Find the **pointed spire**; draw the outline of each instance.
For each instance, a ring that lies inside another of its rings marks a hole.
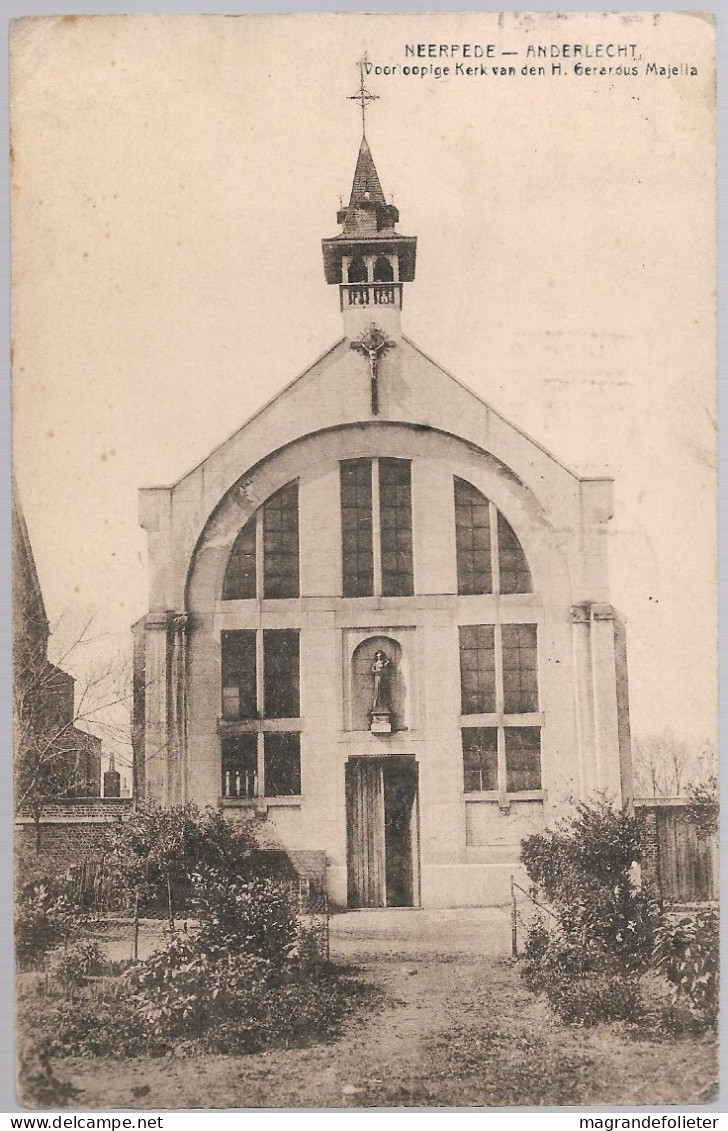
[[[363,201],[369,201],[382,204],[387,204],[384,195],[379,178],[367,140],[363,135],[356,165],[349,203],[349,208]]]
[[[374,235],[395,234],[394,227],[399,218],[397,209],[387,203],[366,137],[362,137],[355,170],[349,202],[346,208],[339,211],[337,218],[343,227],[343,235],[350,237],[366,237]]]

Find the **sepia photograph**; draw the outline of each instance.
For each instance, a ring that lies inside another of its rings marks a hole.
[[[27,1108],[76,1110],[393,1109],[710,1105],[719,1098],[715,224],[715,29],[712,15],[696,13],[349,13],[339,14],[42,16],[14,20],[10,33],[14,844],[17,1100]]]

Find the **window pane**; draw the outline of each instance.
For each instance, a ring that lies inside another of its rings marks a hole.
[[[509,714],[538,711],[537,642],[537,625],[515,624],[502,626],[504,702],[504,712]]]
[[[226,571],[223,587],[223,600],[256,598],[256,519],[254,515],[245,525],[238,535],[232,549]]]
[[[300,713],[300,637],[299,630],[264,630],[263,635],[264,667],[264,714],[266,718],[297,718]]]
[[[497,728],[471,728],[462,729],[463,764],[464,768],[464,792],[494,790],[498,789],[497,774]]]
[[[387,596],[408,596],[413,594],[412,527],[411,500],[411,461],[381,457],[379,464],[380,514],[382,565],[382,595]]]
[[[268,598],[290,598],[299,596],[299,561],[298,484],[294,482],[281,489],[263,504],[264,596]]]
[[[524,593],[532,591],[532,584],[530,572],[522,549],[519,541],[506,519],[499,512],[498,519],[499,563],[500,577],[500,591],[505,594],[514,593]]]
[[[507,777],[506,788],[508,793],[541,789],[540,732],[539,727],[518,727],[505,729],[505,739]]]
[[[461,708],[463,714],[476,714],[491,713],[496,710],[495,677],[494,625],[465,625],[460,627]]]
[[[257,736],[254,732],[222,737],[222,796],[253,798],[257,793]]]
[[[455,477],[455,504],[458,593],[462,595],[492,593],[492,577],[489,504],[482,494],[466,481]]]
[[[300,741],[300,735],[296,733],[279,733],[270,732],[264,734],[265,797],[300,795],[301,791]]]
[[[343,460],[340,465],[343,578],[343,595],[347,597],[369,596],[373,594],[373,524],[371,459]]]
[[[223,631],[221,639],[222,666],[222,710],[223,718],[236,719],[256,716],[257,709],[256,634],[254,630]]]

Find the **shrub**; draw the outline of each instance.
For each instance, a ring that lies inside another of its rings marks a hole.
[[[125,1057],[144,1055],[162,1055],[169,1050],[170,1046],[131,1001],[120,995],[110,1000],[79,999],[71,1003],[45,998],[38,999],[35,1005],[27,1004],[19,1018],[23,1028],[33,1040],[40,1057],[95,1056]]]
[[[251,1010],[256,996],[263,992],[268,972],[265,962],[256,957],[244,954],[230,955],[206,953],[199,941],[174,939],[166,950],[158,952],[128,972],[126,982],[133,1002],[146,1022],[167,1038],[199,1035],[218,1018]]]
[[[541,921],[535,921],[527,935],[522,975],[529,989],[535,993],[543,992],[559,1017],[566,1023],[588,1026],[603,1021],[634,1019],[642,1014],[642,997],[638,978],[623,971],[610,970],[602,952],[570,940],[557,930],[550,934]]]
[[[224,951],[234,954],[242,952],[263,959],[277,969],[281,969],[290,960],[298,941],[297,909],[289,889],[271,880],[231,881],[217,870],[206,869],[195,875],[193,909],[200,924],[199,943],[208,951]]]
[[[89,978],[101,975],[103,968],[102,954],[97,944],[91,941],[77,943],[66,950],[59,951],[53,958],[51,969],[54,976],[60,984],[66,987],[80,988],[86,984]]]
[[[521,973],[528,987],[533,993],[544,992],[549,996],[550,985],[558,984],[571,977],[578,977],[595,968],[595,961],[584,947],[569,940],[557,931],[550,933],[541,921],[536,921],[531,927],[527,935],[523,965]]]
[[[228,878],[238,880],[248,878],[253,874],[256,843],[250,828],[244,824],[227,820],[211,807],[202,812],[193,804],[167,809],[151,807],[138,810],[130,819],[111,831],[108,840],[109,856],[128,892],[138,891],[141,909],[172,916],[189,913],[193,894],[193,876],[202,869],[211,868]]]
[[[544,992],[559,1017],[569,1024],[590,1025],[599,1021],[634,1020],[644,1009],[638,977],[650,964],[655,933],[661,918],[660,908],[647,889],[635,886],[632,868],[642,855],[642,831],[635,819],[602,799],[577,805],[574,815],[556,827],[528,837],[522,842],[521,858],[542,899],[549,901],[555,917],[548,927],[541,919],[533,923],[527,936],[522,976],[532,992]]]
[[[71,934],[76,926],[76,917],[73,906],[64,889],[62,882],[44,880],[29,884],[21,892],[16,903],[15,924],[16,957],[22,969],[32,966],[49,950]]]
[[[188,936],[173,933],[166,948],[128,967],[110,986],[107,978],[102,989],[105,1001],[91,1001],[84,985],[101,967],[101,955],[95,943],[85,943],[58,955],[54,966],[61,984],[80,989],[75,1005],[35,999],[24,1012],[45,1036],[42,1047],[47,1055],[116,1056],[163,1053],[171,1048],[210,1049],[223,1052],[244,1052],[279,1044],[297,1044],[315,1037],[328,1038],[365,991],[354,982],[341,978],[319,954],[320,940],[315,925],[300,925],[295,900],[289,888],[273,881],[232,878],[220,868],[205,865],[193,875],[190,903],[200,926]]]
[[[713,774],[701,782],[694,784],[690,792],[687,811],[688,816],[700,837],[706,839],[718,833],[719,815],[718,780]]]
[[[307,960],[311,941],[304,938],[305,954],[302,962],[296,911],[288,888],[269,880],[230,883],[214,869],[206,869],[195,876],[193,905],[200,927],[193,937],[174,937],[167,948],[127,971],[126,984],[141,1015],[167,1039],[193,1039],[203,1036],[216,1047],[233,1046],[242,1051],[261,1046],[274,1037],[275,1024],[274,1003],[291,992],[285,988],[295,981],[304,982],[315,968]],[[286,1031],[298,1031],[293,1016],[286,1016]],[[311,990],[314,1011],[319,992]],[[216,1045],[218,1032],[226,1034]],[[320,1027],[324,1017],[319,1013],[317,1022]]]
[[[365,1003],[371,995],[371,988],[347,978],[342,978],[329,969],[327,974],[317,979],[302,977],[270,985],[255,1001],[255,1009],[242,1014],[225,1015],[205,1036],[205,1047],[214,1052],[248,1052],[267,1047],[283,1046],[288,1047],[298,1046],[313,1040],[327,1040],[335,1036],[344,1018]]]
[[[590,1026],[602,1021],[633,1020],[641,1015],[643,1008],[641,989],[636,977],[587,973],[576,977],[565,975],[548,983],[546,990],[550,1003],[564,1023]]]
[[[698,912],[667,917],[657,930],[654,957],[656,967],[667,979],[673,988],[675,997],[688,1000],[704,1024],[712,1026],[717,1023],[719,1004],[719,922],[717,909],[707,908]]]
[[[623,811],[615,810],[603,797],[595,802],[578,804],[574,816],[555,828],[529,836],[522,842],[521,857],[530,878],[556,912],[559,931],[568,942],[592,955],[601,954],[604,968],[615,972],[632,973],[646,968],[651,957],[655,927],[660,919],[659,907],[648,890],[634,886],[631,867],[642,858],[642,834],[638,822]]]

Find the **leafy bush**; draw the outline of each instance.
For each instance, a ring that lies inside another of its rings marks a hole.
[[[48,1055],[117,1056],[164,1053],[171,1048],[209,1049],[225,1052],[244,1052],[280,1044],[297,1044],[315,1037],[327,1039],[367,991],[356,983],[342,977],[319,955],[320,940],[314,925],[299,923],[296,902],[289,888],[273,881],[231,877],[223,866],[203,865],[190,875],[189,907],[198,922],[195,931],[187,936],[173,933],[166,948],[128,967],[112,986],[104,985],[105,1001],[90,1001],[84,984],[102,964],[97,945],[88,943],[57,956],[58,981],[79,989],[79,997],[70,1010],[66,1003],[32,1002],[24,1012],[45,1036],[43,1048]]]
[[[548,998],[556,1012],[564,1023],[590,1026],[602,1021],[633,1020],[641,1015],[643,1008],[642,996],[639,981],[636,977],[590,973],[574,978],[564,974],[559,980],[552,980],[547,987]]]
[[[368,1002],[372,992],[371,987],[347,978],[342,978],[330,969],[316,980],[304,977],[272,985],[255,1002],[256,1009],[243,1015],[223,1017],[206,1035],[204,1047],[217,1052],[247,1052],[270,1046],[294,1047],[315,1040],[326,1040],[334,1037],[345,1017]]]
[[[162,1042],[202,1042],[205,1047],[222,1051],[250,1051],[267,1045],[329,1034],[342,1018],[351,990],[343,987],[313,959],[312,932],[300,929],[290,890],[270,880],[228,882],[216,869],[206,868],[195,875],[191,905],[200,926],[193,936],[173,936],[167,948],[130,968],[123,979],[124,989],[148,1031],[154,1031]]]
[[[194,878],[194,895],[192,904],[195,916],[200,922],[199,942],[208,951],[224,951],[234,954],[242,952],[270,962],[275,969],[280,969],[290,960],[298,940],[297,908],[289,889],[271,880],[231,881],[217,870],[209,868],[201,871]]]
[[[170,1050],[170,1045],[133,1003],[122,996],[117,996],[111,999],[77,999],[73,1003],[41,997],[34,1004],[25,1004],[18,1018],[22,1028],[33,1040],[40,1057],[95,1056],[125,1057],[144,1055],[162,1055]]]
[[[15,924],[16,957],[22,969],[32,966],[48,951],[72,933],[76,925],[76,917],[73,905],[65,891],[62,882],[49,880],[30,883],[20,893],[16,903]]]
[[[531,927],[527,936],[522,976],[528,987],[534,993],[543,992],[560,1018],[567,1023],[589,1026],[601,1021],[634,1019],[642,1014],[642,998],[638,977],[625,972],[614,972],[605,961],[601,952],[570,940],[557,930],[551,934],[538,919]]]
[[[633,1020],[644,1011],[639,978],[651,961],[655,932],[661,920],[660,908],[647,889],[634,884],[633,865],[642,858],[641,827],[634,818],[600,798],[593,802],[577,804],[574,815],[554,828],[529,836],[522,842],[521,859],[542,900],[549,902],[555,918],[547,925],[540,919],[533,923],[527,936],[522,976],[532,992],[544,992],[559,1017],[567,1023],[584,1025],[613,1020]]]
[[[557,931],[550,933],[541,921],[537,920],[531,927],[527,935],[523,964],[521,974],[529,989],[535,993],[544,992],[549,996],[550,987],[570,978],[579,977],[595,969],[598,964],[584,947],[567,939]]]
[[[54,976],[60,984],[66,987],[80,988],[86,984],[89,978],[101,975],[103,967],[103,961],[102,954],[97,944],[91,941],[77,943],[66,950],[59,951],[53,958],[51,969]]]
[[[554,828],[529,836],[522,842],[521,857],[530,878],[557,915],[559,933],[572,947],[581,948],[594,957],[599,954],[603,969],[625,974],[644,970],[650,961],[655,929],[660,920],[659,908],[649,891],[634,884],[631,868],[642,856],[641,827],[627,812],[615,810],[604,798],[591,803],[578,803],[574,816]]]
[[[166,809],[150,807],[139,810],[130,818],[109,833],[108,848],[111,861],[129,892],[139,892],[141,909],[159,914],[189,914],[193,893],[193,876],[202,869],[211,868],[229,879],[251,879],[255,869],[256,842],[249,827],[243,823],[228,821],[211,807],[202,812],[193,804]]]
[[[654,957],[656,966],[673,987],[675,998],[687,999],[704,1024],[712,1026],[717,1023],[719,1004],[719,922],[717,909],[707,908],[697,912],[667,917],[657,930]]]
[[[129,971],[125,982],[141,1016],[167,1038],[198,1036],[216,1020],[228,1016],[237,1016],[252,1011],[255,999],[264,991],[269,970],[263,960],[247,954],[226,955],[219,952],[212,955],[205,951],[198,940],[183,940],[175,939],[166,950],[159,952]]]
[[[705,839],[718,834],[719,814],[718,781],[716,776],[712,775],[700,782],[693,785],[689,797],[687,812],[690,821],[696,829],[699,836]]]

